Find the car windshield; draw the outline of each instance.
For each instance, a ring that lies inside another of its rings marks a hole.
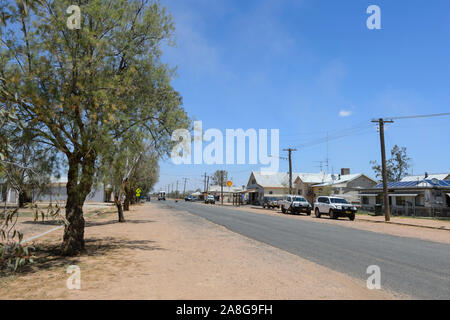
[[[332,198],[330,199],[332,203],[337,203],[348,204],[348,203],[345,199],[337,198]]]
[[[302,197],[296,197],[295,196],[294,201],[302,202],[306,202],[306,199]]]

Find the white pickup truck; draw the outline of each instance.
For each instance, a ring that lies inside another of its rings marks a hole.
[[[278,205],[282,212],[282,213],[286,213],[289,212],[293,214],[299,214],[300,212],[304,212],[308,215],[310,215],[312,210],[312,206],[311,205],[304,197],[296,195],[287,195],[283,197],[283,199],[278,201]]]

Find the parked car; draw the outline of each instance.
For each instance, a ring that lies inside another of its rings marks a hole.
[[[337,219],[340,217],[348,217],[352,222],[355,218],[355,215],[357,211],[357,207],[354,205],[347,202],[344,198],[329,196],[319,196],[314,204],[315,217],[320,218],[322,214],[328,215],[332,219]]]
[[[185,197],[185,200],[186,202],[189,201],[191,202],[196,201],[196,197],[191,195],[189,195]]]
[[[163,200],[165,201],[166,199],[166,195],[165,191],[160,191],[158,194],[158,201]]]
[[[279,198],[275,197],[264,197],[263,202],[263,203],[262,207],[265,208],[271,209],[276,208],[278,208],[278,200],[280,200]]]
[[[308,215],[310,215],[312,210],[312,206],[311,205],[304,197],[296,195],[287,195],[283,197],[283,199],[278,201],[278,205],[283,213],[285,213],[289,212],[293,214],[299,214],[300,212],[304,212]]]
[[[209,204],[215,204],[215,200],[216,202],[214,195],[208,195],[205,199],[205,204],[211,203]]]

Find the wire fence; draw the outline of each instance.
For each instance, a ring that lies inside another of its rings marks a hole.
[[[450,218],[450,207],[413,207],[407,206],[409,207],[403,206],[405,207],[397,206],[391,206],[390,211],[392,216],[397,216],[428,217],[435,217]],[[367,205],[362,205],[361,210],[370,212],[376,215],[383,215],[384,207],[379,206]]]

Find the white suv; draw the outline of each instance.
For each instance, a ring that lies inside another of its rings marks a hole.
[[[355,218],[355,215],[358,209],[353,205],[349,203],[343,198],[336,197],[330,196],[319,196],[314,204],[315,211],[315,215],[318,219],[323,214],[329,215],[331,219],[337,219],[340,217],[348,217],[352,222]]]
[[[287,195],[283,197],[283,199],[278,201],[278,205],[283,213],[290,212],[294,214],[297,214],[301,212],[306,212],[307,216],[311,214],[312,207],[309,203],[304,197],[296,195]]]

